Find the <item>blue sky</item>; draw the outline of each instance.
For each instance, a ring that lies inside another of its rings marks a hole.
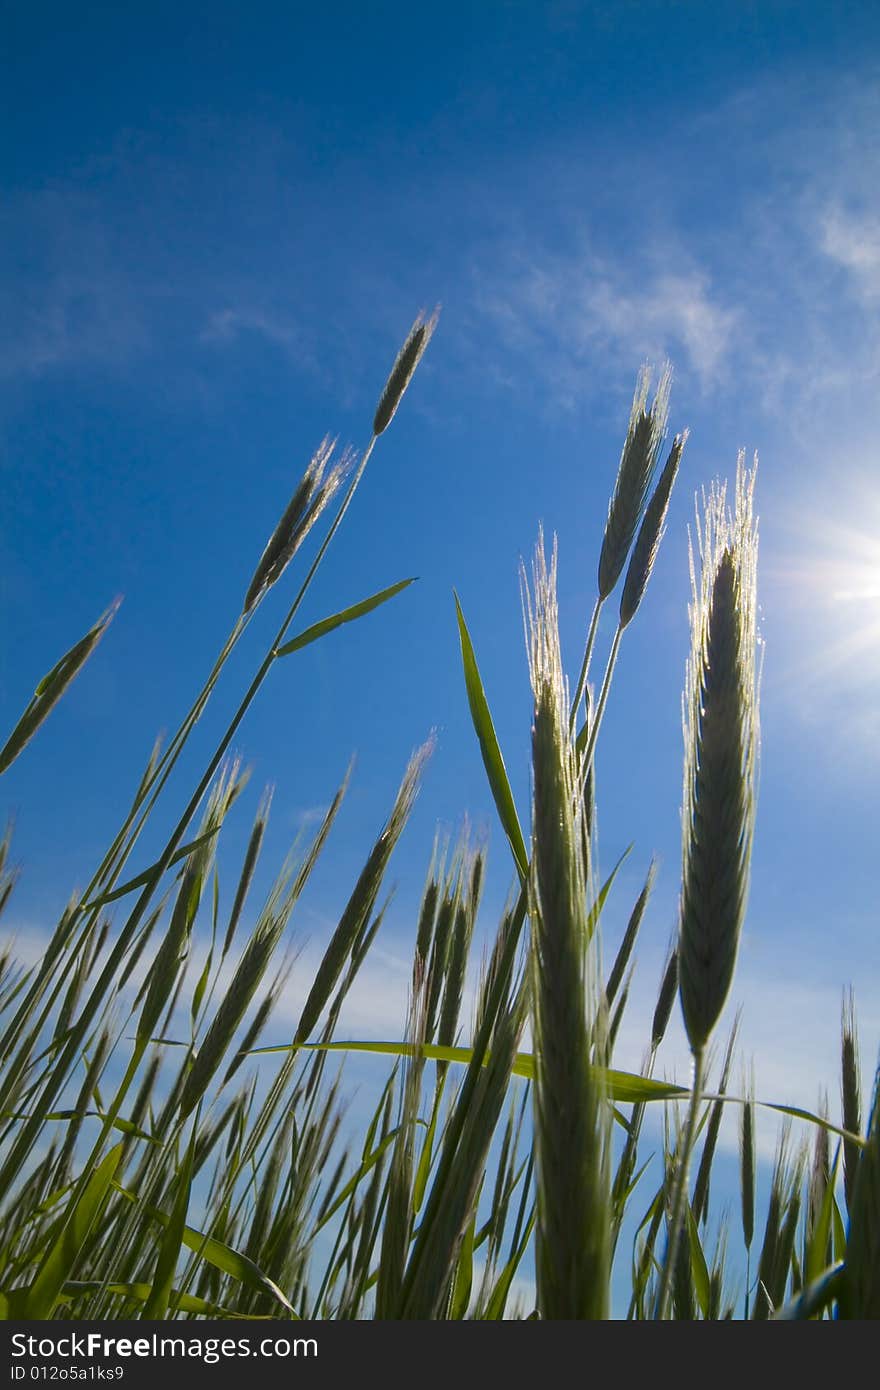
[[[868,1074],[880,1039],[875,879],[880,657],[880,509],[877,454],[880,353],[879,14],[868,4],[484,4],[187,5],[10,6],[0,251],[0,455],[3,477],[0,721],[11,727],[39,677],[120,592],[126,600],[94,660],[2,785],[23,872],[8,919],[32,954],[75,883],[82,886],[118,824],[158,729],[175,727],[226,634],[268,535],[323,434],[364,447],[378,391],[416,311],[442,303],[440,325],[404,404],[380,445],[302,616],[308,622],[410,574],[420,580],[391,606],[277,669],[236,744],[254,770],[250,798],[226,834],[228,895],[262,785],[276,784],[263,885],[358,754],[352,790],[295,928],[307,947],[295,992],[327,934],[391,801],[409,752],[435,727],[438,745],[396,863],[397,896],[349,1015],[351,1033],[387,1034],[401,1027],[418,900],[436,826],[455,834],[465,814],[490,845],[484,924],[489,930],[512,880],[468,717],[454,620],[453,585],[464,604],[523,821],[528,813],[529,688],[516,572],[542,524],[559,535],[561,616],[568,669],[575,676],[594,594],[598,546],[639,365],[673,361],[671,428],[692,430],[652,588],[625,642],[597,761],[602,865],[635,843],[606,918],[612,950],[653,853],[661,860],[620,1059],[637,1067],[675,914],[680,860],[681,692],[688,641],[687,531],[697,490],[757,449],[764,682],[762,776],[751,899],[731,1006],[743,1004],[742,1050],[756,1057],[759,1093],[815,1106],[820,1086],[836,1101],[840,997],[854,982]],[[283,596],[271,595],[238,651],[165,806],[166,830],[281,617]],[[663,1064],[684,1074],[687,1051],[674,1033]]]

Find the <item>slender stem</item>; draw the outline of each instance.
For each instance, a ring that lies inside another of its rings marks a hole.
[[[576,721],[578,708],[585,692],[591,659],[598,626],[599,617],[603,600],[597,597],[593,610],[589,627],[583,660],[570,712],[570,729],[573,734]]]
[[[107,887],[111,886],[161,792],[185,742],[201,715],[216,684],[222,669],[249,621],[250,614],[240,614],[222,649],[206,682],[157,764],[139,789],[131,809],[104,860],[83,895],[83,902],[86,907],[92,894],[100,886],[138,811],[157,782],[159,783],[133,832],[123,860],[112,869],[112,878]]]
[[[699,1106],[704,1080],[704,1052],[700,1049],[693,1052],[693,1084],[683,1145],[676,1162],[669,1231],[666,1253],[655,1310],[655,1319],[667,1318],[672,1283],[687,1195],[690,1159],[696,1135]]]
[[[175,851],[239,726],[264,681],[311,582],[349,506],[363,473],[375,443],[375,435],[365,452],[338,512],[278,632],[269,647],[261,664],[202,777],[200,782],[169,841],[161,860],[163,871]]]
[[[576,745],[577,751],[581,755],[580,776],[585,779],[589,771],[602,718],[607,701],[622,636],[624,629],[618,624],[613,640],[594,717],[590,725],[584,724],[577,736]]]

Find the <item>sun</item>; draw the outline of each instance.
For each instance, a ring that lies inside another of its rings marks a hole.
[[[767,556],[767,565],[759,567],[759,583],[768,626],[785,659],[777,668],[789,698],[797,697],[818,716],[836,712],[853,719],[853,731],[880,723],[880,492],[875,481],[849,479],[839,484],[823,502],[793,517],[786,528],[784,547],[779,554]],[[774,665],[771,645],[767,660]]]

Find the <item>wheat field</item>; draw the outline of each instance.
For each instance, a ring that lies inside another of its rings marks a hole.
[[[839,1114],[797,1114],[809,1139],[791,1142],[785,1105],[775,1104],[781,1138],[766,1200],[757,1201],[755,1121],[764,1104],[760,1075],[740,1085],[731,997],[748,898],[760,738],[756,470],[740,455],[732,483],[710,483],[699,500],[691,559],[690,651],[684,684],[682,859],[678,929],[650,1017],[640,1019],[645,1061],[638,1074],[615,1068],[615,1043],[629,999],[634,950],[654,882],[651,866],[614,955],[602,949],[602,912],[617,875],[600,876],[595,753],[614,685],[619,652],[650,583],[688,431],[668,436],[670,373],[639,375],[604,528],[596,527],[596,594],[579,667],[570,683],[559,644],[557,545],[540,534],[521,581],[532,702],[530,807],[516,807],[463,607],[456,599],[464,692],[515,886],[483,961],[474,960],[486,851],[470,839],[424,847],[429,862],[420,909],[411,931],[412,969],[405,1036],[381,1045],[345,1037],[345,1002],[382,924],[388,870],[432,751],[431,736],[414,753],[323,950],[297,1024],[284,1044],[261,1045],[287,980],[289,924],[320,855],[324,857],[350,778],[338,788],[309,843],[298,845],[255,915],[250,891],[272,807],[261,798],[241,865],[223,859],[223,825],[249,779],[229,749],[263,685],[301,650],[395,599],[413,581],[405,579],[297,632],[295,621],[379,441],[392,424],[437,326],[437,314],[418,317],[381,390],[367,446],[359,455],[322,441],[264,549],[220,653],[177,731],[154,750],[115,838],[55,926],[42,959],[26,969],[6,947],[0,962],[0,1306],[8,1319],[686,1319],[816,1319],[880,1317],[880,1113],[862,1096],[855,1005],[850,998],[842,1016]],[[184,806],[168,812],[164,788],[257,609],[276,602],[285,614]],[[27,750],[74,678],[88,680],[87,662],[116,615],[112,608],[47,673],[0,753],[1,773]],[[713,1212],[710,1183],[723,1110],[737,1114],[740,1211]],[[363,1051],[386,1069],[362,1134],[345,1122],[345,1057]],[[687,1088],[656,1077],[655,1060],[674,1009],[680,1009],[694,1065]],[[158,820],[172,827],[156,860],[137,869],[138,837]],[[0,845],[0,911],[15,891],[12,831]],[[618,607],[605,667],[595,664],[599,618]],[[644,1142],[647,1118],[664,1116],[661,1150]],[[627,1271],[627,1299],[618,1308],[612,1294],[614,1268]],[[219,911],[219,865],[234,888],[229,911]],[[311,533],[317,552],[297,575]]]

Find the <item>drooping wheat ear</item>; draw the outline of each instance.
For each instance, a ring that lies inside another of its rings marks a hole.
[[[0,843],[0,916],[3,911],[15,886],[18,876],[18,870],[14,867],[7,869],[7,861],[12,839],[13,823],[11,819],[7,823],[6,830]]]
[[[539,1311],[544,1319],[594,1319],[608,1316],[610,1253],[610,1180],[607,1101],[590,1063],[591,1037],[599,1011],[598,971],[587,949],[585,836],[583,829],[583,790],[569,725],[569,701],[560,652],[556,591],[556,548],[547,569],[542,534],[538,538],[532,575],[533,600],[522,576],[534,704],[532,747],[534,789],[531,892],[532,948],[532,1024],[535,1053],[534,1105],[537,1196],[536,1263]]]
[[[656,872],[656,861],[652,860],[642,889],[632,911],[605,988],[606,999],[609,1007],[613,1002],[631,957],[639,932],[646,907],[653,888]]]
[[[618,581],[636,533],[653,477],[667,422],[671,369],[668,364],[664,367],[651,409],[646,409],[651,377],[649,368],[643,367],[638,378],[627,432],[605,529],[598,570],[598,594],[600,602],[606,600]]]
[[[812,1161],[808,1183],[808,1196],[805,1213],[804,1247],[805,1251],[805,1266],[810,1266],[811,1246],[819,1240],[819,1230],[826,1194],[831,1177],[831,1157],[829,1131],[822,1126],[817,1125],[814,1132]],[[829,1228],[825,1233],[824,1242],[816,1248],[815,1255],[817,1263],[816,1273],[820,1273],[831,1264],[832,1256],[831,1233]],[[817,1113],[824,1121],[829,1119],[828,1095],[824,1090],[820,1095]],[[807,1267],[808,1276],[813,1272]]]
[[[0,752],[0,775],[4,772],[18,756],[54,707],[93,652],[122,602],[118,597],[87,633],[75,643],[37,685],[34,695]]]
[[[10,817],[7,821],[6,829],[0,842],[0,875],[5,873],[6,865],[12,841],[13,827],[13,821]]]
[[[747,898],[757,786],[759,734],[759,673],[757,667],[756,594],[757,526],[753,516],[754,469],[747,470],[742,452],[738,459],[734,513],[728,512],[726,486],[715,484],[703,501],[703,526],[696,515],[701,574],[697,579],[692,546],[691,652],[687,668],[684,702],[685,750],[683,813],[683,863],[679,931],[679,979],[684,1020],[692,1052],[702,1051],[718,1019],[730,989]]]
[[[276,1007],[290,976],[292,965],[290,960],[284,962],[275,974],[242,1038],[239,1046],[233,1056],[225,1073],[221,1085],[225,1086],[248,1058],[248,1054],[254,1047]]]
[[[435,878],[431,877],[426,884],[420,909],[417,936],[416,957],[423,965],[427,966],[428,956],[437,914],[437,906],[439,894],[439,884]]]
[[[674,945],[668,954],[652,1021],[651,1051],[656,1052],[666,1032],[678,989],[678,954],[677,949]]]
[[[335,494],[354,463],[354,453],[347,449],[335,465],[329,466],[336,442],[325,437],[317,449],[265,548],[248,588],[242,612],[247,614],[267,590],[278,580],[313,525]]]
[[[754,1072],[752,1068],[748,1081],[744,1081],[745,1101],[741,1110],[740,1139],[741,1190],[742,1223],[744,1242],[747,1250],[751,1249],[754,1233],[756,1152],[754,1126]]]
[[[288,919],[293,902],[290,894],[284,904],[276,908],[274,903],[261,914],[254,932],[247,944],[228,988],[200,1046],[186,1079],[180,1102],[180,1116],[187,1116],[204,1094],[208,1085],[218,1068],[267,970]]]
[[[268,820],[273,794],[273,787],[267,787],[262,795],[249,840],[223,943],[222,954],[224,959],[230,949],[251,883],[259,855]]]
[[[413,325],[407,338],[399,352],[382,392],[373,422],[373,434],[378,437],[388,427],[434,331],[439,315],[439,306],[427,320],[421,312]]]
[[[435,1042],[445,984],[454,948],[456,926],[464,887],[463,870],[467,849],[466,839],[462,838],[454,850],[448,868],[446,862],[449,849],[448,840],[438,865],[436,901],[432,926],[432,936],[424,942],[428,948],[424,956],[428,965],[425,983],[426,1005],[425,1040]],[[417,955],[423,954],[421,948],[417,947]],[[444,1074],[442,1067],[437,1075]]]
[[[410,758],[387,822],[376,841],[343,912],[316,973],[295,1034],[296,1044],[305,1042],[314,1028],[351,954],[367,929],[391,855],[413,808],[419,787],[422,771],[434,748],[433,734]]]
[[[706,1128],[703,1149],[691,1200],[692,1210],[696,1223],[705,1225],[708,1219],[711,1174],[725,1103],[724,1098],[727,1090],[740,1021],[740,1014],[738,1011],[726,1047],[720,1075],[715,1091],[718,1098],[712,1103]]]
[[[447,958],[443,994],[437,1028],[437,1042],[443,1046],[451,1046],[455,1043],[463,997],[466,971],[475,924],[483,873],[484,858],[481,851],[471,851],[463,839],[460,875],[461,885]],[[438,1075],[445,1075],[445,1068],[438,1062]]]
[[[619,614],[620,628],[626,627],[637,612],[650,578],[662,538],[671,494],[689,432],[685,431],[674,438],[668,457],[646,509],[630,559],[622,593]]]
[[[743,1069],[742,1092],[745,1100],[741,1108],[739,1131],[739,1145],[741,1192],[741,1218],[743,1237],[746,1250],[746,1275],[744,1301],[744,1319],[749,1320],[751,1289],[751,1258],[755,1219],[756,1169],[756,1152],[754,1118],[754,1064],[748,1074]]]
[[[842,1118],[844,1129],[855,1135],[861,1135],[861,1085],[858,1037],[855,1015],[854,997],[851,989],[844,1000],[842,1021],[841,1062]],[[858,1165],[860,1149],[854,1141],[844,1141],[844,1183],[847,1207],[851,1211],[856,1170]]]
[[[144,1001],[136,1032],[138,1048],[146,1046],[182,974],[182,968],[188,956],[193,927],[205,885],[209,878],[215,849],[216,836],[240,784],[240,763],[236,760],[223,768],[211,791],[200,828],[199,845],[187,858],[168,929],[158,949],[141,991]]]
[[[442,994],[453,936],[453,931],[459,898],[460,884],[457,874],[453,872],[444,879],[441,895],[435,918],[434,931],[428,965],[426,1020],[426,1037],[432,1041],[435,1037]]]
[[[768,1320],[774,1311],[784,1303],[800,1207],[800,1187],[806,1164],[806,1154],[803,1148],[796,1150],[793,1159],[790,1155],[790,1126],[786,1120],[779,1138],[771,1181],[768,1208],[758,1267],[757,1285],[752,1314],[753,1320]]]

